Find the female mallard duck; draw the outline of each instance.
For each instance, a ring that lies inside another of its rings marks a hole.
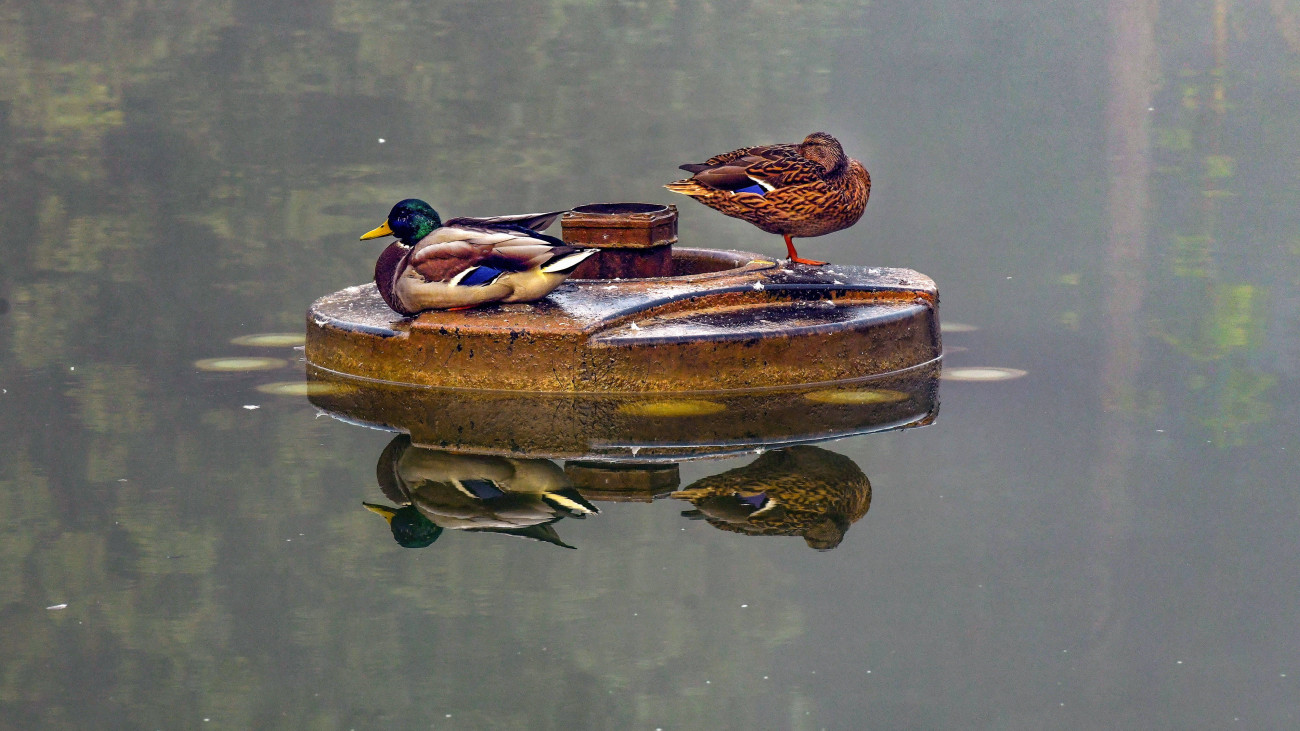
[[[711,158],[704,163],[681,165],[681,169],[693,173],[692,177],[665,185],[667,189],[689,196],[726,215],[746,220],[764,231],[784,236],[790,261],[820,266],[825,262],[798,257],[791,237],[810,237],[823,235],[849,227],[860,219],[869,198],[871,182],[868,172],[858,161],[847,157],[837,139],[826,132],[814,132],[798,144],[780,144],[737,149]]]
[[[424,310],[466,308],[492,302],[514,303],[535,301],[547,295],[572,274],[575,268],[598,250],[575,247],[537,231],[549,227],[563,211],[482,218],[453,218],[444,223],[429,204],[419,199],[406,199],[394,205],[384,224],[360,236],[361,241],[391,235],[398,239],[383,251],[375,264],[375,282],[381,295],[391,308],[402,315],[413,315]]]
[[[871,504],[871,485],[862,470],[848,457],[814,446],[794,446],[765,453],[751,464],[702,479],[672,494],[673,498],[688,500],[696,509],[682,513],[686,517],[703,520],[720,529],[752,535],[801,535],[810,547],[824,551],[838,546],[850,525],[864,516]]]

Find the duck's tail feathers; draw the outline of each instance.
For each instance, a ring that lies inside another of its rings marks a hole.
[[[689,178],[670,183],[663,186],[670,191],[689,196],[694,197],[704,196],[710,194],[710,189],[702,185],[693,178]]]
[[[577,249],[560,255],[540,268],[545,273],[552,273],[569,274],[588,258],[600,250],[592,248],[590,249]]]
[[[561,488],[561,489],[545,493],[542,497],[543,501],[554,509],[564,513],[570,517],[584,517],[590,514],[599,514],[600,510],[586,499],[575,488]]]

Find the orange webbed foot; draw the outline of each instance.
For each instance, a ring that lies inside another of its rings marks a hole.
[[[826,264],[828,262],[803,258],[799,256],[793,244],[791,235],[787,234],[783,236],[787,247],[788,259],[793,262],[808,265],[818,266]]]

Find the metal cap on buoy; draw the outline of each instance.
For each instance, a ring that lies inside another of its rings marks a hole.
[[[621,279],[669,276],[673,275],[671,248],[677,241],[677,210],[675,206],[641,203],[597,203],[579,206],[564,214],[561,220],[563,240],[571,244],[601,249],[601,254],[588,259],[574,273],[574,279]]]

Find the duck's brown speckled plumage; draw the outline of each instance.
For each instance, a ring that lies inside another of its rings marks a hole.
[[[826,132],[815,132],[798,144],[780,144],[737,149],[711,158],[703,163],[681,165],[694,176],[666,185],[668,189],[691,197],[727,215],[745,220],[767,232],[784,236],[792,259],[802,261],[794,250],[791,238],[819,236],[849,227],[861,218],[872,189],[870,175],[859,162],[846,156],[838,140]],[[761,189],[761,193],[744,191],[755,186]]]
[[[866,514],[871,502],[871,485],[862,470],[849,458],[821,448],[810,446],[795,446],[765,453],[751,464],[700,480],[674,493],[670,497],[691,501],[696,509],[685,514],[703,519],[719,529],[751,535],[801,535],[812,549],[825,550],[837,547],[850,525]]]

